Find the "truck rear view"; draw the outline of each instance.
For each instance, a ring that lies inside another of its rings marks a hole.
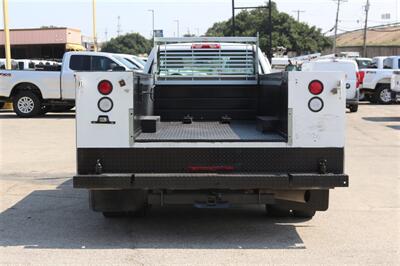
[[[77,174],[74,178],[74,187],[89,189],[91,208],[108,216],[142,213],[151,205],[190,204],[200,208],[217,208],[240,204],[263,204],[271,215],[294,215],[300,217],[312,217],[316,212],[328,209],[329,189],[348,186],[348,177],[344,172],[345,99],[344,74],[332,72],[297,72],[269,74],[269,64],[260,51],[257,38],[159,38],[150,56],[144,73],[119,72],[111,73],[88,73],[82,72],[77,74]]]

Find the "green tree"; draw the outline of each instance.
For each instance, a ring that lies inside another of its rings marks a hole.
[[[272,35],[272,47],[285,46],[289,51],[293,51],[299,54],[312,53],[321,51],[332,46],[332,42],[330,38],[323,36],[320,29],[305,23],[298,22],[291,16],[286,13],[278,11],[275,2],[272,5],[272,24],[273,28]],[[260,35],[260,46],[263,51],[269,50],[269,39],[268,35],[269,31],[269,10],[265,8],[261,9],[254,9],[249,11],[245,10],[239,13],[235,17],[235,36],[256,36],[258,31]],[[206,33],[207,36],[232,36],[232,20],[230,20],[215,23]]]
[[[139,54],[150,53],[152,46],[152,42],[144,37],[138,33],[130,33],[113,38],[109,41],[103,44],[101,51],[104,52],[118,53],[131,54]]]

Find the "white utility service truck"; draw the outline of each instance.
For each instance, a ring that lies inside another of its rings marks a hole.
[[[364,79],[361,90],[361,94],[366,97],[365,98],[373,103],[385,104],[389,104],[393,102],[396,97],[395,93],[391,89],[391,81],[392,77],[395,73],[399,71],[400,67],[400,56],[391,56],[386,58],[378,57],[373,59],[373,62],[370,67],[360,70],[365,73]]]
[[[77,173],[73,180],[74,187],[88,189],[91,209],[101,212],[107,217],[142,213],[151,205],[191,204],[199,208],[219,208],[237,204],[263,204],[270,215],[305,217],[312,217],[316,211],[324,211],[328,208],[329,190],[338,187],[348,187],[348,177],[344,172],[345,118],[346,93],[344,72],[294,72],[270,73],[270,66],[258,46],[258,38],[248,37],[223,37],[219,38],[155,38],[156,44],[150,55],[143,73],[125,72],[77,72],[76,132],[77,136]]]
[[[17,115],[21,117],[32,117],[40,115],[50,111],[66,111],[74,107],[75,103],[75,75],[76,71],[120,71],[131,70],[128,66],[114,55],[109,53],[79,52],[69,52],[64,54],[62,65],[58,68],[51,67],[32,70],[0,70],[0,101],[12,101],[14,110]]]

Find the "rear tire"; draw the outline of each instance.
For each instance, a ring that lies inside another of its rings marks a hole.
[[[357,112],[358,110],[358,104],[354,104],[349,106],[350,112]]]
[[[381,86],[377,87],[372,98],[373,100],[373,102],[380,104],[388,104],[392,103],[392,92],[389,86]]]
[[[13,97],[13,108],[17,116],[27,118],[34,117],[40,115],[43,107],[42,102],[39,96],[32,91],[26,90],[16,93],[18,94]]]

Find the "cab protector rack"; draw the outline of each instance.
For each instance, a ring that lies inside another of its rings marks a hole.
[[[207,84],[214,84],[218,83],[229,84],[257,84],[258,79],[259,55],[259,42],[258,37],[191,37],[187,38],[155,38],[155,45],[157,48],[157,54],[154,61],[156,71],[155,76],[155,84],[188,84],[188,82]]]

